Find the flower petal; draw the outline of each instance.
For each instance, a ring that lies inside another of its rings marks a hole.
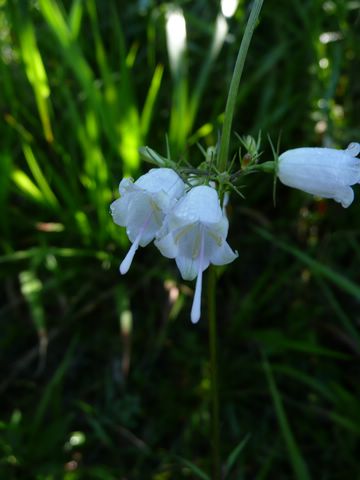
[[[360,152],[360,143],[359,143],[354,142],[350,143],[345,151],[348,154],[354,157],[356,157]]]
[[[127,178],[123,178],[120,183],[119,188],[120,195],[123,196],[133,191],[136,191],[137,189],[134,185],[133,180],[132,178],[126,177]]]
[[[179,176],[175,171],[169,168],[156,168],[151,170],[140,178],[134,183],[139,187],[147,191],[147,192],[156,193],[162,191],[166,192],[170,197],[174,197],[179,198],[183,194],[185,186],[184,183]]]
[[[224,213],[221,219],[220,219],[218,223],[214,224],[211,225],[207,224],[207,228],[209,232],[210,236],[211,236],[215,239],[218,244],[221,243],[222,240],[226,238],[228,233],[229,223],[227,218],[225,214]]]
[[[340,203],[341,203],[342,207],[346,208],[350,206],[354,199],[354,193],[352,188],[348,186],[340,189],[338,191],[334,197],[334,200]]]
[[[181,275],[184,280],[193,280],[197,276],[199,268],[199,259],[198,257],[194,259],[183,255],[179,255],[175,258],[178,269],[179,268]],[[202,267],[203,272],[209,265],[209,259],[204,259]]]
[[[136,194],[131,194],[129,201],[127,218],[126,220],[127,234],[132,243],[139,234],[140,229],[143,232],[139,242],[140,246],[145,246],[153,240],[159,227],[152,210],[149,195],[145,192],[136,192]]]
[[[128,208],[129,198],[128,196],[124,196],[114,201],[110,206],[111,215],[112,215],[114,223],[121,226],[125,226],[127,222],[127,218]]]
[[[200,250],[201,236],[201,229],[198,223],[190,224],[180,229],[173,231],[173,236],[179,247],[179,253],[182,255],[187,256],[192,258],[196,258],[199,254]]]
[[[222,245],[215,250],[212,254],[210,258],[211,263],[215,265],[224,265],[230,263],[235,260],[238,256],[238,254],[236,251],[234,252],[226,241],[224,241]]]
[[[172,232],[171,232],[166,235],[162,236],[162,237],[155,240],[155,245],[160,251],[162,255],[168,258],[174,258],[177,256],[178,252],[178,247],[174,240],[174,238]]]
[[[192,188],[175,206],[173,213],[177,220],[177,226],[179,227],[186,224],[193,223],[198,221],[204,224],[211,224],[219,222],[221,219],[223,214],[221,209],[217,191],[211,187],[202,185]]]
[[[178,268],[179,268],[181,275],[184,280],[192,280],[196,278],[197,274],[197,265],[195,260],[191,258],[183,256],[184,255],[179,255],[177,256],[176,257],[176,263]]]
[[[151,194],[153,206],[157,209],[160,210],[166,214],[166,213],[170,211],[175,204],[177,200],[176,198],[171,196],[163,190],[160,191],[155,193]]]

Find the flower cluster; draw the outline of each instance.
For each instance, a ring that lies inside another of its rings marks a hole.
[[[179,176],[171,168],[157,168],[151,170],[134,182],[126,178],[121,181],[119,189],[121,197],[111,204],[111,212],[115,223],[126,228],[127,234],[132,244],[120,267],[120,271],[123,275],[129,270],[136,251],[140,245],[144,247],[154,240],[156,246],[164,256],[175,260],[183,279],[190,280],[197,278],[191,316],[192,323],[196,323],[200,319],[201,303],[202,275],[210,263],[216,265],[225,265],[237,258],[237,253],[232,250],[226,241],[228,230],[228,220],[221,206],[217,191],[212,186],[200,185],[188,188]]]
[[[127,234],[132,244],[120,267],[121,274],[127,273],[139,246],[144,247],[153,241],[163,256],[174,259],[184,281],[197,279],[191,314],[192,323],[196,323],[200,319],[201,305],[202,277],[209,264],[224,265],[236,259],[238,254],[231,249],[226,240],[229,226],[224,208],[221,208],[218,191],[213,187],[216,183],[226,204],[229,189],[241,194],[236,184],[243,176],[255,171],[273,172],[283,184],[323,198],[332,198],[346,208],[352,203],[354,196],[352,185],[360,182],[360,159],[356,157],[360,152],[360,143],[351,143],[345,151],[328,148],[298,148],[286,151],[278,157],[274,152],[275,161],[259,163],[260,136],[256,142],[251,136],[240,139],[247,152],[241,159],[241,169],[236,173],[226,172],[219,173],[213,165],[213,158],[216,153],[212,148],[205,152],[206,161],[196,171],[188,169],[186,185],[175,171],[173,162],[160,156],[148,147],[144,147],[142,151],[144,158],[153,162],[158,166],[136,180],[125,178],[119,183],[120,198],[111,203],[111,212],[115,223],[126,228]]]

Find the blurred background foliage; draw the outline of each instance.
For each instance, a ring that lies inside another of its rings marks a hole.
[[[0,212],[1,335],[0,340],[0,479],[84,480],[209,478],[209,375],[206,315],[195,328],[188,320],[193,284],[182,282],[174,266],[151,247],[140,251],[127,277],[119,277],[118,266],[128,246],[124,232],[113,224],[108,209],[123,175],[138,175],[149,167],[140,158],[138,148],[146,144],[165,155],[167,134],[173,160],[197,162],[203,160],[197,142],[205,148],[216,144],[233,67],[250,6],[241,0],[233,16],[224,19],[218,1],[180,1],[176,4],[146,0],[0,0]],[[278,186],[276,208],[272,201],[272,178],[258,175],[249,177],[243,191],[247,199],[233,198],[229,209],[231,245],[239,251],[239,260],[219,272],[218,308],[219,320],[221,428],[224,479],[345,480],[359,478],[360,392],[359,188],[355,187],[355,202],[349,209]],[[332,146],[340,149],[360,139],[360,2],[343,0],[266,0],[251,46],[239,94],[234,129],[239,135],[263,133],[262,159],[272,159],[266,135],[276,141],[281,132],[281,150],[299,146]],[[186,20],[186,42],[177,52],[170,20],[174,14]],[[233,154],[238,148],[234,135]]]

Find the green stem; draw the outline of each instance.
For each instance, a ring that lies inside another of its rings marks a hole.
[[[229,90],[226,106],[219,153],[218,160],[218,168],[221,173],[226,170],[228,158],[232,123],[236,103],[236,99],[245,61],[250,43],[262,6],[264,0],[255,0],[250,15],[239,50]]]
[[[208,307],[209,329],[210,370],[211,392],[211,427],[212,449],[212,476],[213,480],[221,480],[220,441],[219,405],[218,386],[217,357],[217,340],[216,317],[216,282],[217,280],[215,267],[211,266],[209,270],[208,281]]]
[[[219,409],[218,375],[217,358],[216,297],[216,273],[215,269],[212,265],[209,270],[208,285],[208,306],[209,328],[210,371],[211,391],[211,418],[212,458],[212,480],[221,480],[220,434]],[[264,0],[255,0],[252,9],[244,34],[240,47],[231,82],[227,100],[223,127],[218,158],[218,168],[221,173],[226,170],[229,148],[232,123],[235,107],[237,93],[247,53],[250,43],[261,9]]]

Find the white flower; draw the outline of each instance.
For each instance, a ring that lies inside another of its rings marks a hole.
[[[221,208],[217,192],[214,188],[207,186],[196,186],[181,198],[168,214],[163,228],[159,233],[155,243],[162,254],[166,257],[175,259],[183,279],[190,280],[197,278],[191,316],[192,323],[196,323],[200,319],[202,280],[202,273],[211,263],[215,265],[223,265],[232,262],[238,255],[234,253],[226,241],[228,230],[228,221],[225,214]]]
[[[289,150],[280,155],[278,162],[278,176],[281,182],[285,185],[299,189],[311,194],[325,198],[331,198],[340,203],[345,208],[351,204],[354,198],[354,193],[350,186],[360,182],[360,159],[356,158],[360,151],[360,143],[351,143],[346,150],[338,150],[330,148],[300,148]]]
[[[134,182],[128,178],[124,178],[120,183],[119,189],[121,197],[113,202],[110,207],[114,222],[121,226],[126,226],[127,234],[132,244],[126,256],[120,266],[120,271],[123,275],[129,270],[136,251],[139,245],[143,247],[149,244],[162,226],[166,214],[174,205],[179,198],[183,195],[185,186],[183,181],[172,169],[166,168],[152,169],[146,174],[142,176]]]

